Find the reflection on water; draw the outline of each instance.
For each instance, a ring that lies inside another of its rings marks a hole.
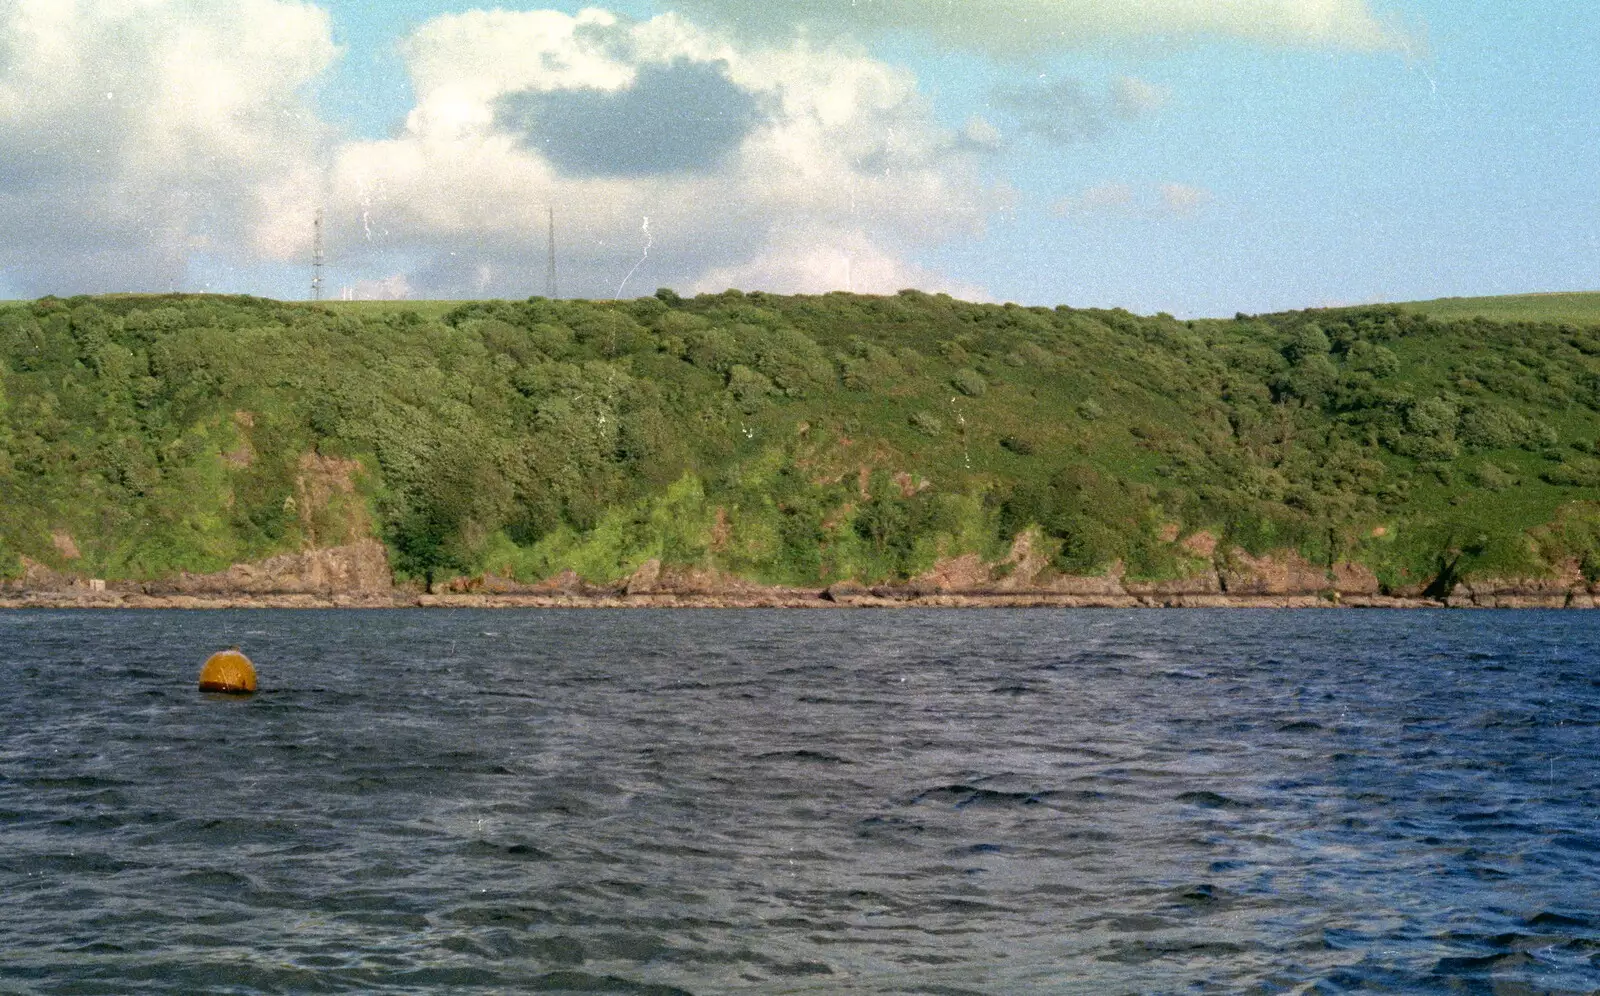
[[[1155,612],[730,612],[12,613],[0,619],[0,989],[47,993],[195,992],[976,993],[1231,992],[1590,993],[1600,984],[1600,614],[1554,613]],[[202,696],[192,688],[199,661],[236,642],[257,660],[263,693],[245,701]]]

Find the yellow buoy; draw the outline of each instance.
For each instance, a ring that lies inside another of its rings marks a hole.
[[[236,694],[250,694],[257,690],[256,672],[251,662],[236,646],[228,650],[213,654],[204,664],[199,677],[199,689],[204,692],[216,692]]]

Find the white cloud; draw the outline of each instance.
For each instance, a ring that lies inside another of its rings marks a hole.
[[[983,117],[974,115],[967,120],[962,129],[962,137],[977,147],[990,150],[999,148],[1003,139],[1002,133],[991,123]]]
[[[336,56],[326,12],[295,0],[15,0],[0,6],[0,260],[7,282],[29,293],[161,288],[182,280],[189,253],[198,250],[248,257],[284,258],[307,245],[311,212],[321,181],[317,158],[324,131],[301,94]]]
[[[326,11],[304,0],[0,0],[0,287],[23,294],[165,289],[182,285],[193,264],[223,268],[308,259],[314,209],[325,206],[329,271],[358,297],[523,295],[544,289],[546,211],[555,207],[562,294],[609,295],[636,266],[629,288],[700,285],[708,274],[733,275],[769,290],[814,289],[832,280],[818,244],[848,247],[864,288],[941,281],[900,260],[931,243],[979,230],[1003,199],[981,180],[981,166],[999,133],[977,119],[959,133],[938,125],[910,74],[845,45],[743,43],[670,14],[637,23],[606,13],[474,11],[437,18],[420,26],[402,47],[418,98],[401,132],[391,140],[336,142],[306,95],[338,55]],[[651,219],[648,253],[640,230]]]
[[[396,274],[385,278],[372,280],[359,280],[352,284],[341,288],[340,299],[345,300],[406,300],[413,297],[413,291],[405,274]]]
[[[555,207],[562,295],[609,296],[636,265],[629,293],[664,285],[687,287],[737,277],[749,286],[776,291],[818,288],[829,270],[805,233],[827,231],[829,243],[861,246],[869,281],[927,282],[936,278],[892,261],[911,249],[980,228],[995,204],[980,178],[975,140],[937,125],[909,74],[855,51],[791,41],[781,46],[740,44],[670,14],[636,23],[592,9],[573,17],[550,12],[477,11],[439,18],[422,26],[404,46],[418,98],[402,133],[390,140],[351,143],[339,150],[329,214],[334,252],[357,260],[392,253],[420,261],[409,277],[419,295],[470,293],[518,296],[543,290],[547,209]],[[799,252],[787,264],[773,254]]]
[[[1214,198],[1213,194],[1205,188],[1178,183],[1168,183],[1161,186],[1159,192],[1162,205],[1171,214],[1184,217],[1192,217],[1204,209]]]
[[[786,292],[816,294],[840,289],[865,294],[891,294],[906,288],[948,293],[963,300],[982,301],[991,299],[981,287],[956,281],[922,267],[908,263],[866,239],[860,232],[818,230],[782,232],[750,258],[737,264],[710,270],[688,286],[693,293],[715,293],[729,288],[781,290]]]
[[[856,32],[910,29],[925,32],[950,45],[1006,55],[1075,46],[1096,40],[1149,37],[1178,40],[1205,37],[1235,38],[1262,44],[1374,50],[1400,47],[1404,35],[1381,21],[1366,0],[963,0],[858,0],[820,4],[812,0],[679,0],[683,10],[708,13],[744,30],[787,32],[799,27],[824,31]]]
[[[1165,88],[1131,76],[1119,76],[1112,81],[1110,87],[1110,105],[1116,115],[1125,119],[1132,119],[1155,113],[1165,106],[1171,96]]]

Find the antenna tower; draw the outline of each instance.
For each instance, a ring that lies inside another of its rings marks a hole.
[[[553,206],[548,208],[548,250],[546,284],[546,297],[553,300],[557,297],[556,243],[553,210]]]
[[[323,209],[319,207],[315,212],[313,222],[313,239],[311,297],[313,301],[322,301],[323,271],[325,259],[323,229]]]

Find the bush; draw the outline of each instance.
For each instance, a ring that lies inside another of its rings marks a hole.
[[[737,339],[725,329],[691,329],[683,338],[687,344],[686,359],[697,367],[727,375],[736,364],[744,363],[747,358]]]
[[[1321,327],[1313,322],[1299,327],[1292,332],[1288,343],[1283,350],[1285,357],[1293,363],[1301,363],[1313,357],[1326,357],[1331,348],[1330,340]]]
[[[1000,443],[1001,447],[1020,456],[1030,456],[1035,452],[1034,445],[1027,439],[1011,435],[1001,436]]]
[[[971,397],[981,397],[987,392],[987,383],[983,376],[975,370],[970,368],[963,368],[956,371],[951,380],[952,385],[962,394]]]
[[[764,375],[743,365],[735,365],[730,372],[728,390],[733,395],[741,410],[748,414],[752,414],[762,406],[774,391],[773,383]]]
[[[1590,549],[1583,554],[1580,564],[1580,569],[1585,580],[1591,584],[1600,582],[1600,551]]]
[[[1591,488],[1600,486],[1600,461],[1585,459],[1569,462],[1565,462],[1541,472],[1540,477],[1547,482],[1559,486]]]
[[[855,355],[845,357],[841,364],[844,384],[853,390],[870,391],[887,390],[896,385],[904,377],[905,371],[895,356],[886,349],[875,344],[855,343]]]
[[[1503,469],[1493,464],[1485,463],[1476,468],[1474,472],[1474,481],[1479,487],[1493,491],[1498,491],[1510,487],[1516,483],[1515,477]]]
[[[1461,416],[1458,434],[1460,442],[1469,449],[1484,450],[1517,447],[1534,449],[1554,441],[1554,433],[1523,415],[1500,406],[1485,405],[1472,408]]]
[[[776,387],[789,397],[798,398],[832,386],[835,381],[834,367],[823,350],[810,338],[796,329],[784,327],[760,335],[753,346],[757,370],[771,380]]]
[[[579,342],[609,359],[645,349],[651,339],[634,319],[617,308],[591,315],[577,324],[573,331]]]
[[[1398,372],[1400,364],[1395,354],[1387,348],[1368,341],[1358,341],[1352,345],[1347,354],[1347,364],[1350,369],[1370,374],[1377,379],[1392,376]]]
[[[529,343],[547,356],[554,359],[564,358],[571,351],[576,338],[573,332],[564,326],[547,323],[541,323],[531,329],[527,337]]]
[[[1402,454],[1425,460],[1452,460],[1459,454],[1459,448],[1455,436],[1458,415],[1455,405],[1441,398],[1430,398],[1409,406],[1403,418],[1404,432],[1397,437],[1395,449]]]

